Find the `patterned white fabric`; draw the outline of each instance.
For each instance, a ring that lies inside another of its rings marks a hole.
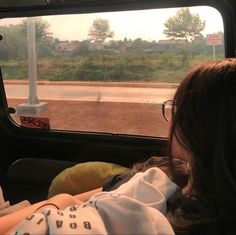
[[[87,202],[83,203],[79,201],[77,205],[72,205],[63,210],[59,210],[55,208],[45,208],[39,213],[35,213],[25,219],[16,229],[12,234],[18,235],[23,234],[99,234],[150,234],[173,235],[174,233],[168,221],[165,216],[166,208],[166,201],[178,188],[174,183],[170,181],[166,175],[158,168],[152,168],[143,173],[138,173],[126,183],[125,183],[115,190],[110,192],[104,192],[98,193],[91,197]]]

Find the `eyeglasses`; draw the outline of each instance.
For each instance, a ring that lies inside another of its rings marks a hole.
[[[172,118],[172,108],[174,104],[174,101],[172,100],[168,100],[162,103],[162,114],[166,121],[170,121]]]

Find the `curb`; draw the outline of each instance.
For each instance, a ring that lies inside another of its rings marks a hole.
[[[151,82],[92,82],[72,81],[41,81],[37,81],[38,86],[39,85],[58,86],[96,86],[115,87],[132,87],[151,88],[177,88],[179,84],[177,83],[173,83],[155,82],[157,83]],[[7,85],[27,85],[29,82],[25,80],[24,81],[20,80],[4,80],[4,84]]]

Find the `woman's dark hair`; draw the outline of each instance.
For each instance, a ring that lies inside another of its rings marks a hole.
[[[198,226],[203,227],[205,232],[191,233],[194,234],[226,234],[226,227],[230,224],[236,223],[235,217],[236,209],[236,59],[226,59],[222,61],[207,63],[192,71],[185,77],[178,88],[173,100],[174,106],[172,110],[172,122],[169,139],[170,151],[169,155],[172,156],[172,144],[174,137],[180,145],[190,153],[191,157],[191,166],[192,188],[188,195],[180,197],[176,202],[174,207],[169,215],[172,224],[177,234],[183,233],[191,227],[195,227],[192,231],[198,231]],[[214,223],[214,226],[210,226],[211,233],[204,226]],[[175,173],[173,169],[173,177],[175,177]]]

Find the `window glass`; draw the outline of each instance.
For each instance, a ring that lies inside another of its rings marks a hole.
[[[47,128],[59,130],[112,133],[133,135],[156,136],[166,137],[168,133],[169,123],[162,115],[162,103],[172,98],[180,81],[189,70],[205,61],[220,59],[224,57],[224,33],[221,15],[213,7],[202,7],[158,9],[117,12],[63,15],[8,19],[0,19],[0,31],[2,38],[0,45],[0,63],[9,107],[14,107],[16,111],[10,114],[13,120],[20,125],[31,128]],[[170,113],[167,109],[165,113]]]

